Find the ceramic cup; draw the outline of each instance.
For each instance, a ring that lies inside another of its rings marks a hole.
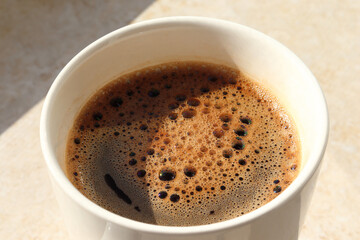
[[[267,36],[255,30],[232,22],[202,17],[170,17],[132,24],[110,33],[91,44],[74,57],[59,74],[48,92],[42,111],[40,132],[42,149],[56,196],[72,239],[101,240],[181,240],[286,240],[297,239],[309,205],[328,137],[328,115],[325,99],[315,78],[303,62],[284,46]],[[302,147],[302,170],[292,184],[275,199],[254,211],[234,219],[208,225],[184,227],[172,227],[147,224],[128,219],[107,211],[89,200],[78,191],[66,177],[64,170],[65,148],[67,135],[78,112],[91,95],[104,85],[118,76],[148,66],[168,62],[182,60],[197,60],[222,64],[237,68],[257,81],[274,93],[293,117],[298,128]]]

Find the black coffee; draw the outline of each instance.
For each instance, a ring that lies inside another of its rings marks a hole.
[[[184,226],[208,224],[235,218],[258,208],[272,200],[288,187],[298,174],[300,165],[300,146],[296,129],[291,118],[270,93],[235,69],[219,65],[199,62],[176,62],[147,68],[123,76],[113,81],[95,93],[79,113],[69,134],[66,155],[66,167],[68,177],[76,188],[91,200],[106,209],[124,217],[152,224],[179,226]]]

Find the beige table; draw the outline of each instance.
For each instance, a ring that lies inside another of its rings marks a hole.
[[[298,55],[310,68],[318,79],[325,93],[328,102],[331,122],[330,140],[311,206],[299,239],[360,239],[360,79],[360,1],[322,0],[294,0],[290,1],[266,0],[248,1],[227,0],[190,1],[162,0],[154,2],[148,7],[151,1],[138,1],[135,5],[129,1],[93,3],[74,1],[64,7],[56,2],[38,1],[25,5],[19,2],[4,1],[0,5],[0,111],[0,115],[4,115],[13,121],[6,119],[7,125],[0,137],[0,239],[8,240],[17,239],[69,239],[58,207],[51,188],[39,143],[39,119],[42,103],[42,99],[21,117],[17,109],[26,109],[21,107],[43,97],[45,90],[27,98],[32,100],[5,105],[19,94],[27,94],[30,88],[44,88],[44,81],[51,82],[55,74],[69,59],[65,58],[54,66],[43,64],[67,53],[66,49],[72,49],[68,56],[80,50],[73,47],[81,40],[84,47],[106,29],[110,30],[123,25],[143,11],[134,21],[140,21],[152,18],[177,15],[195,15],[216,17],[244,24],[259,30],[282,42]],[[41,8],[48,9],[54,18],[54,23],[35,26],[46,28],[42,31],[50,34],[34,36],[26,27],[20,27],[21,31],[27,30],[26,35],[46,46],[50,41],[54,49],[38,49],[41,53],[38,58],[31,57],[31,52],[18,52],[15,57],[7,53],[8,49],[2,49],[4,41],[15,41],[22,46],[33,48],[35,43],[28,46],[20,33],[11,35],[14,39],[9,39],[7,33],[12,34],[23,21],[37,21],[32,12],[42,15]],[[69,25],[77,23],[74,32],[83,30],[79,20],[85,27],[90,18],[87,13],[92,9],[97,9],[95,17],[107,24],[94,24],[80,35],[69,35]],[[17,84],[22,78],[23,82],[13,92],[3,91]],[[11,20],[3,15],[5,10],[10,12]],[[23,78],[34,76],[30,83]],[[22,19],[13,14],[32,17]],[[7,25],[1,20],[6,20],[14,25]],[[83,36],[88,36],[90,40],[86,42]],[[114,17],[118,11],[122,16]]]

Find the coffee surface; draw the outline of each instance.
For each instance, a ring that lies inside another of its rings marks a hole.
[[[291,118],[272,95],[255,82],[246,77],[237,70],[225,66],[199,62],[174,62],[147,68],[125,75],[111,82],[96,92],[80,111],[69,134],[66,152],[66,166],[67,176],[76,188],[92,201],[104,208],[121,216],[151,224],[178,226],[203,225],[231,219],[255,210],[273,199],[286,189],[299,173],[301,152],[296,128]]]

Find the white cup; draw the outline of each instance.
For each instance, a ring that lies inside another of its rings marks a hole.
[[[311,198],[328,137],[328,114],[325,100],[317,81],[303,62],[284,46],[267,36],[250,28],[227,21],[198,17],[171,17],[141,22],[124,27],[109,34],[92,43],[73,58],[59,74],[48,92],[42,111],[40,132],[42,150],[49,170],[55,193],[70,233],[74,239],[101,240],[171,240],[175,239],[190,240],[286,240],[297,239]],[[78,112],[91,95],[104,85],[118,76],[144,67],[179,60],[196,60],[223,64],[239,69],[272,91],[293,117],[298,128],[302,147],[302,168],[298,176],[291,185],[276,198],[258,209],[234,219],[208,225],[184,227],[172,227],[147,224],[128,219],[107,211],[89,200],[78,191],[66,177],[64,170],[65,150],[67,135]]]

